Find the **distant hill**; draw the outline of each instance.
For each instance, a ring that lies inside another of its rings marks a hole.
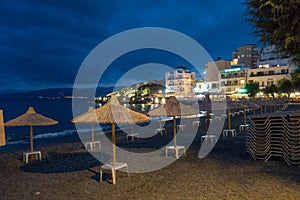
[[[119,90],[115,90],[115,92],[113,92],[119,96],[127,96],[138,95],[142,93],[143,91],[149,94],[154,94],[159,92],[160,89],[163,93],[165,89],[165,81],[163,80],[149,80],[151,81],[142,82],[134,84],[128,87],[125,87]],[[148,91],[145,91],[146,90]],[[137,93],[139,94],[136,94]]]
[[[0,90],[0,95],[3,95],[17,93],[22,93],[32,91],[30,90],[23,90],[19,89],[21,90],[15,89],[2,89],[4,90]]]
[[[37,90],[25,92],[17,92],[5,94],[0,94],[0,100],[32,100],[36,99],[47,100],[60,99],[64,99],[67,97],[71,97],[73,93],[73,88],[51,88],[47,89]],[[112,87],[99,87],[96,92],[96,96],[101,96],[111,92],[115,89]],[[83,96],[92,88],[87,88],[85,89],[77,89],[77,93]]]
[[[0,92],[0,100],[59,100],[71,98],[73,94],[73,88],[49,88],[47,89],[36,90],[30,91],[25,91],[21,92],[14,90],[7,90]],[[151,81],[143,82],[131,85],[130,87],[120,86],[115,88],[113,87],[98,87],[95,95],[96,97],[103,96],[110,94],[126,95],[134,93],[137,90],[141,90],[145,87],[149,88],[150,92],[157,92],[157,90],[163,89],[164,85],[164,80],[153,80]],[[87,88],[83,89],[77,89],[76,94],[81,97],[86,97],[90,90],[94,90],[91,88]],[[160,86],[162,87],[157,87],[157,85]],[[95,97],[90,97],[93,98]]]

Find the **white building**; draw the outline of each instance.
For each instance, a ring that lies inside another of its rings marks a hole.
[[[245,68],[244,65],[235,65],[231,67],[232,68],[221,70],[220,73],[220,78],[219,82],[220,88],[220,92],[224,93],[225,94],[231,94],[239,92],[240,89],[245,87],[247,82],[247,74],[248,68]]]
[[[260,89],[263,89],[267,86],[273,85],[277,85],[279,80],[286,79],[290,80],[291,76],[290,75],[290,70],[288,66],[278,66],[274,67],[270,67],[266,68],[264,67],[256,69],[250,69],[248,72],[248,81],[249,83],[254,82],[258,82],[259,84]]]
[[[284,66],[289,66],[290,64],[290,58],[286,55],[279,53],[276,51],[275,46],[269,46],[267,47],[261,48],[260,53],[260,58],[258,62],[258,68],[266,68]]]
[[[165,79],[166,93],[172,92],[176,93],[177,96],[188,96],[192,94],[194,94],[194,90],[195,78],[196,74],[195,72],[191,72],[185,67],[179,66],[181,67],[177,67],[176,70],[168,72],[165,75]]]
[[[227,69],[231,67],[231,61],[227,60],[218,60],[211,62],[207,63],[207,67],[205,71],[204,72],[204,79],[206,80],[200,83],[199,82],[200,86],[197,87],[202,89],[198,92],[204,93],[205,92],[216,93],[220,92],[220,77],[221,79],[220,71]]]

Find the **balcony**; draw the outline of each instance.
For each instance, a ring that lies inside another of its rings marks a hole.
[[[289,73],[287,72],[283,72],[285,73],[279,73],[265,74],[250,74],[249,78],[250,77],[253,77],[266,76],[282,75],[285,75]]]
[[[221,79],[237,78],[245,78],[245,74],[233,74],[235,75],[231,74],[225,74],[227,75],[221,74]]]
[[[236,83],[221,83],[221,86],[244,86],[244,84]]]

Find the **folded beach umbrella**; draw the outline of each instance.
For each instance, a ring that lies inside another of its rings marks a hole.
[[[94,132],[94,124],[98,123],[97,120],[95,112],[96,111],[92,108],[94,107],[89,107],[88,111],[84,113],[83,114],[78,116],[71,120],[72,123],[90,123],[92,126],[92,142],[94,142],[94,137],[95,139]]]
[[[0,110],[0,146],[4,146],[6,145],[5,134],[4,127],[3,116],[3,112],[4,111]]]
[[[115,124],[127,124],[142,123],[147,122],[151,120],[148,116],[138,112],[128,109],[121,105],[120,104],[116,96],[111,96],[111,97],[105,105],[99,108],[92,112],[94,114],[90,115],[91,121],[95,120],[93,118],[95,115],[97,123],[102,124],[111,124],[112,126],[112,147],[113,165],[116,165],[116,156],[115,135]]]
[[[170,97],[166,103],[167,104],[165,104],[150,111],[149,112],[148,114],[151,116],[166,116],[173,117],[173,124],[174,132],[173,130],[174,138],[174,146],[176,149],[176,116],[186,116],[190,115],[199,114],[199,110],[194,109],[187,106],[179,102],[174,96],[170,96]]]
[[[25,114],[20,115],[20,116],[5,123],[5,126],[29,126],[30,128],[30,152],[33,152],[33,126],[43,126],[54,125],[58,123],[58,122],[52,119],[46,117],[40,114],[36,113],[33,107],[29,107],[29,108]]]

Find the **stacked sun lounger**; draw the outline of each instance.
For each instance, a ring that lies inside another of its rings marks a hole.
[[[247,132],[246,148],[247,150],[255,160],[262,160],[266,161],[274,156],[281,157],[290,165],[300,165],[300,112],[293,112],[295,113],[287,112],[283,112],[279,113],[276,113],[272,115],[268,115],[252,116],[248,118],[248,122],[249,126]]]

